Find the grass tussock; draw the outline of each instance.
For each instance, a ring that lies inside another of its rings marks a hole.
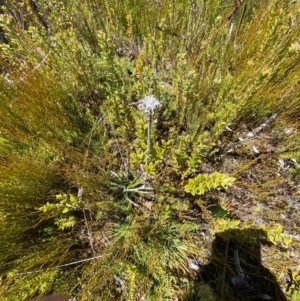
[[[251,296],[273,298],[269,284],[278,282],[280,300],[299,300],[298,257],[293,255],[299,251],[299,166],[300,162],[299,135],[299,30],[300,4],[296,1],[275,0],[266,2],[213,0],[209,1],[104,1],[7,1],[1,6],[0,79],[0,300],[27,300],[57,291],[80,300],[237,300]],[[236,278],[236,249],[240,249],[241,267],[250,264],[269,269],[259,276],[257,270],[247,273],[268,279],[261,285],[255,280],[251,291],[232,285]],[[138,109],[138,101],[148,95],[154,95],[162,105],[150,117]],[[285,256],[286,267],[282,267],[280,256]],[[226,258],[220,256],[220,248],[225,248]]]

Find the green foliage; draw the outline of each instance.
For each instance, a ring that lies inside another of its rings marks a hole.
[[[223,232],[228,230],[237,229],[238,229],[240,225],[240,221],[238,220],[232,220],[228,218],[219,218],[221,219],[217,219],[214,223],[214,231],[219,232]]]
[[[215,172],[211,174],[209,174],[199,175],[194,178],[188,180],[188,184],[185,185],[185,191],[190,193],[193,195],[202,195],[207,192],[213,189],[225,189],[232,185],[234,183],[235,179],[235,178],[227,176],[227,175],[216,172]]]
[[[300,9],[298,1],[273,0],[268,3],[242,0],[240,6],[222,0],[202,1],[147,1],[118,0],[84,1],[22,1],[8,0],[1,9],[0,26],[6,40],[0,43],[0,241],[0,300],[26,300],[58,290],[79,300],[182,300],[186,297],[216,300],[208,284],[194,285],[193,274],[187,263],[192,257],[201,262],[210,245],[200,234],[208,226],[210,234],[246,226],[262,226],[256,217],[260,207],[256,198],[263,199],[265,207],[274,202],[271,192],[263,190],[273,185],[281,191],[285,174],[278,175],[277,158],[296,159],[296,163],[289,167],[288,179],[293,181],[288,190],[297,197],[299,142],[299,52]],[[151,141],[150,163],[145,166],[147,151],[147,119],[135,106],[138,100],[152,93],[163,103],[160,111],[154,114]],[[242,138],[276,112],[278,117],[260,133],[248,140],[260,150],[259,154],[240,150]],[[275,217],[267,226],[268,239],[287,246],[292,243],[283,235],[283,226],[274,224],[282,214],[273,208]],[[219,198],[238,200],[239,208],[226,205],[225,213],[211,210]],[[227,212],[254,206],[252,218],[240,220]],[[263,171],[272,169],[271,176],[263,183],[264,175],[254,168],[256,162],[264,162]],[[63,265],[86,259],[92,259],[68,266]],[[148,176],[149,186],[145,185],[145,172]],[[85,193],[79,196],[80,187],[84,187]],[[117,283],[116,279],[123,280],[123,286]]]
[[[187,298],[187,300],[192,300],[192,298],[199,298],[200,300],[207,301],[215,301],[219,299],[217,297],[210,286],[202,281],[201,282],[194,284],[196,285],[192,288],[191,289]]]
[[[267,232],[267,237],[270,241],[274,243],[274,244],[279,243],[284,246],[288,246],[292,241],[290,238],[285,236],[283,232],[283,228],[282,225],[278,224],[273,227],[274,228],[268,229],[267,227],[263,226],[262,229]]]
[[[64,230],[68,228],[70,228],[74,226],[76,222],[76,220],[74,216],[70,216],[66,218],[57,218],[54,223],[55,223],[60,230]]]
[[[300,296],[299,291],[300,293],[300,275],[296,275],[293,280],[292,282],[291,289],[290,287],[292,294],[292,300],[294,301],[298,300]]]
[[[25,275],[21,275],[17,276],[19,278],[17,283],[14,289],[18,288],[13,294],[9,287],[4,291],[1,292],[1,300],[7,300],[12,301],[17,299],[20,300],[28,300],[34,297],[41,296],[45,295],[45,294],[49,293],[49,281],[54,281],[57,276],[57,271],[47,271],[49,272],[44,272]],[[9,275],[7,282],[12,283],[16,275]]]
[[[45,213],[50,211],[51,212],[55,211],[56,212],[65,214],[71,210],[78,210],[81,206],[81,200],[73,195],[69,194],[57,194],[55,197],[56,201],[59,201],[59,203],[52,204],[48,202],[46,204],[39,208],[39,210]]]

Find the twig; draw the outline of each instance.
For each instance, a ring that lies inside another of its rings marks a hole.
[[[41,66],[45,61],[51,53],[53,51],[50,50],[40,63],[31,70],[31,72],[33,72]]]
[[[248,139],[249,138],[252,138],[265,128],[267,126],[277,117],[278,113],[275,113],[262,124],[256,128],[251,132],[247,134]]]
[[[209,44],[219,33],[223,28],[233,17],[241,5],[241,2],[237,0],[236,0],[236,4],[234,8],[231,12],[226,18],[224,22],[219,26],[208,40],[200,49],[200,51],[204,50]]]
[[[42,65],[46,60],[49,56],[52,51],[51,49],[38,65],[36,65],[33,69],[28,72],[31,73],[32,73]],[[9,74],[7,73],[4,78],[4,79],[8,84],[12,85],[14,82],[8,78],[9,76]],[[17,82],[18,83],[22,82],[23,81],[29,76],[21,76]]]
[[[87,229],[87,233],[90,246],[94,255],[96,254],[96,253],[93,246],[92,237],[92,233],[90,229],[89,228],[85,212],[84,208],[83,211],[85,223]]]
[[[103,231],[101,232],[106,241],[110,244],[111,244],[110,240],[109,240],[106,235]]]
[[[236,38],[239,32],[241,25],[242,21],[244,17],[247,6],[247,4],[245,4],[241,17],[239,21],[239,23],[236,31],[235,38]]]
[[[277,112],[270,117],[263,123],[250,132],[248,132],[245,136],[237,138],[240,140],[238,142],[234,144],[231,148],[221,155],[221,157],[228,153],[231,153],[237,149],[245,140],[248,141],[255,138],[258,134],[274,120],[275,120],[278,114]]]
[[[124,187],[123,192],[135,192],[139,193],[144,194],[150,193],[151,192],[146,190],[153,190],[153,188],[149,187],[147,187],[144,185],[141,186],[136,188],[128,188],[128,189]]]
[[[224,301],[224,291],[225,285],[226,269],[228,256],[229,244],[229,239],[226,244],[225,259],[225,261],[223,273],[222,285],[221,296],[221,300]]]
[[[239,256],[238,254],[238,250],[235,250],[234,253],[234,260],[237,272],[240,279],[244,279],[245,277],[245,275],[241,267],[240,262]]]
[[[228,44],[230,42],[232,34],[234,23],[234,21],[235,13],[231,18],[230,26],[228,36]]]
[[[32,271],[20,273],[14,274],[17,276],[26,275],[34,273],[42,272],[54,269],[56,269],[69,266],[74,265],[85,262],[101,258],[104,255],[99,255],[94,257],[81,260],[64,264],[50,268],[44,269],[40,269]]]
[[[84,219],[85,221],[85,225],[87,229],[87,231],[89,243],[91,247],[92,251],[94,255],[96,254],[95,250],[93,246],[92,235],[92,233],[88,225],[87,217],[86,216],[85,209],[81,209],[83,210]],[[81,202],[82,200],[82,199],[84,191],[83,187],[80,187],[78,191],[78,198]],[[89,208],[88,208],[89,213],[90,217],[90,220],[92,220],[92,217]],[[87,203],[88,207],[89,207],[88,200]]]

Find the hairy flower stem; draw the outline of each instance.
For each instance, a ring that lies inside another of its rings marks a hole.
[[[161,103],[152,95],[150,95],[142,99],[137,103],[138,109],[143,111],[147,114],[148,118],[147,140],[147,144],[146,159],[145,165],[146,169],[149,164],[150,160],[151,142],[151,135],[152,117],[155,109],[156,109],[161,107]],[[148,179],[147,171],[145,171],[144,176],[144,187],[146,187],[147,177]]]
[[[151,134],[152,118],[152,114],[151,110],[148,114],[148,121],[147,138],[147,149],[146,158],[146,162],[145,166],[147,167],[150,161],[151,143]],[[147,171],[145,171],[145,175],[144,184],[146,187],[147,175]]]

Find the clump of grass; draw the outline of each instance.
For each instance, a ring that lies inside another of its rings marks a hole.
[[[204,4],[193,1],[141,1],[137,3],[125,0],[92,2],[44,1],[6,1],[0,20],[6,42],[0,43],[0,114],[0,192],[1,234],[0,259],[1,270],[0,300],[12,300],[17,295],[19,300],[26,300],[58,290],[79,300],[182,300],[199,294],[195,273],[188,262],[202,262],[209,252],[210,240],[204,241],[198,232],[211,238],[214,233],[241,226],[233,214],[242,208],[234,208],[230,214],[213,213],[208,208],[218,208],[217,199],[229,210],[228,200],[251,194],[257,203],[263,194],[269,201],[270,183],[263,182],[260,162],[268,155],[269,168],[268,179],[275,176],[276,163],[280,157],[299,158],[299,92],[296,88],[299,81],[299,47],[298,43],[299,21],[299,3],[278,0],[263,4],[246,1],[229,4],[216,0]],[[162,102],[158,113],[148,112],[148,126],[144,115],[133,106],[147,95],[154,95]],[[252,137],[248,135],[276,114],[270,123]],[[254,218],[243,222],[243,226],[255,226]],[[272,183],[283,185],[284,181],[276,179]]]

